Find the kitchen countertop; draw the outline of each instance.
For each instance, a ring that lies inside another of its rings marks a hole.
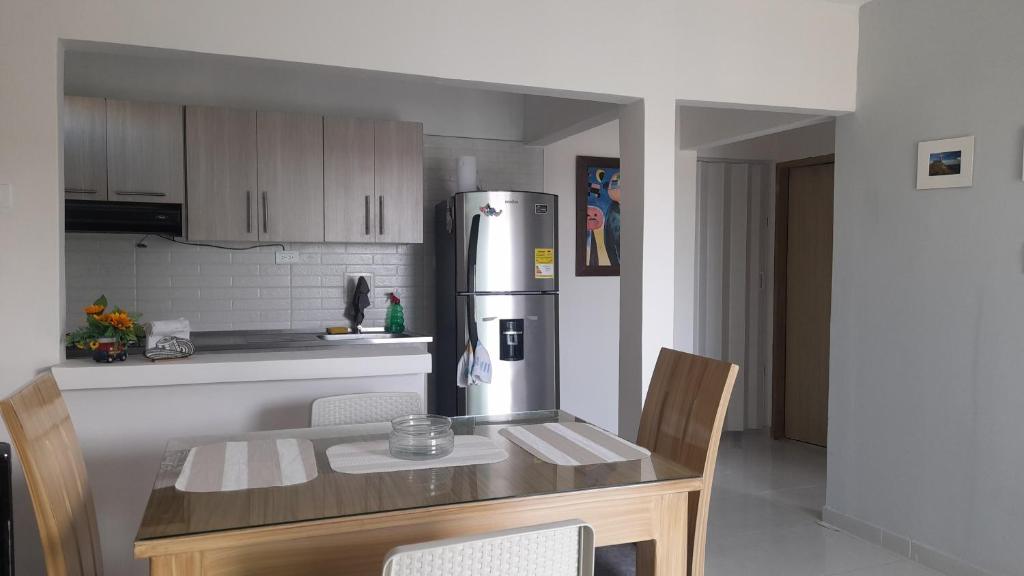
[[[140,350],[131,352],[127,361],[108,364],[95,362],[90,358],[69,359],[53,367],[52,371],[61,390],[76,390],[188,385],[218,383],[365,377],[431,373],[432,363],[426,343],[390,343],[385,345],[340,345],[312,348],[206,353],[198,353],[188,358],[153,362],[143,357]]]

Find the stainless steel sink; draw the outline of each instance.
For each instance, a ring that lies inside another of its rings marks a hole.
[[[428,342],[433,339],[428,336],[421,336],[417,334],[404,333],[398,334],[392,334],[382,330],[371,329],[360,332],[350,332],[347,334],[317,334],[316,337],[329,342],[344,342],[368,344],[389,342],[395,340],[414,341],[424,341]],[[421,340],[421,338],[428,338],[425,340]]]

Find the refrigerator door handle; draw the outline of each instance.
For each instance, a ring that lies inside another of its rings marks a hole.
[[[476,273],[480,223],[481,216],[477,214],[472,217],[467,254],[467,286],[468,292],[475,292],[476,288]]]
[[[470,346],[475,354],[478,341],[478,329],[475,314],[475,295],[468,295],[466,298],[467,317],[466,318],[467,328]]]

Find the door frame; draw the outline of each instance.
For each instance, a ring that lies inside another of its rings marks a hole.
[[[835,164],[835,153],[776,164],[776,190],[774,244],[774,279],[772,336],[772,438],[779,439],[785,437],[786,350],[786,335],[788,244],[789,182],[791,169],[820,165]]]

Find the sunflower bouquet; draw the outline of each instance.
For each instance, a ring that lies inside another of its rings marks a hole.
[[[142,326],[137,321],[138,315],[129,313],[119,308],[107,312],[108,302],[105,296],[101,296],[84,310],[87,324],[67,335],[67,344],[80,349],[91,349],[94,353],[94,357],[98,360],[112,361],[114,359],[123,359],[126,345],[138,342],[144,332]]]

